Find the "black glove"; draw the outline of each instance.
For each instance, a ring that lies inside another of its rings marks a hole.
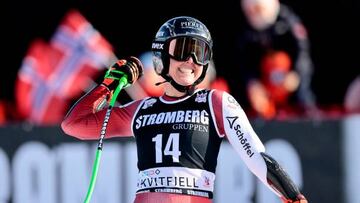
[[[134,83],[137,79],[143,75],[143,66],[139,59],[138,59],[134,57],[127,57],[129,58],[119,60],[110,67],[107,71],[104,77],[104,79],[102,83],[103,84],[109,88],[110,90],[114,90],[119,84],[120,80],[123,80],[125,77],[127,82],[123,87],[127,87]]]

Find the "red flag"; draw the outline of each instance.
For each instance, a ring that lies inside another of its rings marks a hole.
[[[112,47],[102,35],[96,30],[92,26],[79,12],[72,10],[65,17],[51,41],[51,45],[56,49],[61,51],[63,55],[58,61],[58,65],[53,74],[55,75],[57,80],[54,84],[59,92],[59,94],[66,96],[71,96],[76,95],[89,85],[89,76],[91,78],[111,60],[113,56]]]
[[[27,120],[37,124],[52,124],[59,123],[65,114],[71,99],[77,96],[89,87],[90,83],[100,70],[107,66],[114,57],[111,46],[107,41],[79,12],[72,10],[66,15],[49,43],[39,40],[33,42],[30,47],[18,74],[18,79],[16,85],[16,97],[19,113]]]
[[[67,99],[57,96],[54,91],[50,89],[52,87],[48,83],[51,77],[52,70],[51,69],[56,61],[51,59],[57,58],[60,53],[59,53],[45,42],[41,40],[36,40],[31,45],[25,58],[24,58],[22,66],[18,74],[18,78],[16,82],[16,98],[17,108],[21,118],[28,120],[37,124],[50,124],[58,122],[62,119],[67,107]]]

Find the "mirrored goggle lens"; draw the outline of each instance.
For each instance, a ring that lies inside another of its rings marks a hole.
[[[196,63],[200,65],[205,65],[209,63],[211,55],[211,51],[209,45],[205,42],[199,39],[188,37],[185,37],[181,38],[176,38],[170,41],[169,48],[169,55],[176,60],[181,61],[186,61],[192,55],[194,55],[196,60],[195,63]]]

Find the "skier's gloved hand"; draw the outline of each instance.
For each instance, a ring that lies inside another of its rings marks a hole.
[[[125,87],[129,86],[132,84],[143,74],[143,66],[139,59],[138,59],[134,57],[127,57],[129,58],[119,60],[110,67],[109,68],[106,73],[103,80],[102,84],[106,86],[111,90],[113,90],[118,86],[121,79],[125,77],[128,83],[123,86]]]

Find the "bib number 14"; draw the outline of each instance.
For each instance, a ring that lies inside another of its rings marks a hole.
[[[179,162],[179,156],[181,155],[181,151],[179,151],[179,133],[171,133],[167,141],[164,149],[162,149],[163,135],[164,134],[157,134],[156,137],[152,138],[152,141],[155,142],[155,151],[156,163],[162,163],[163,161],[163,157],[164,155],[167,156],[171,155],[172,157],[173,162]]]

